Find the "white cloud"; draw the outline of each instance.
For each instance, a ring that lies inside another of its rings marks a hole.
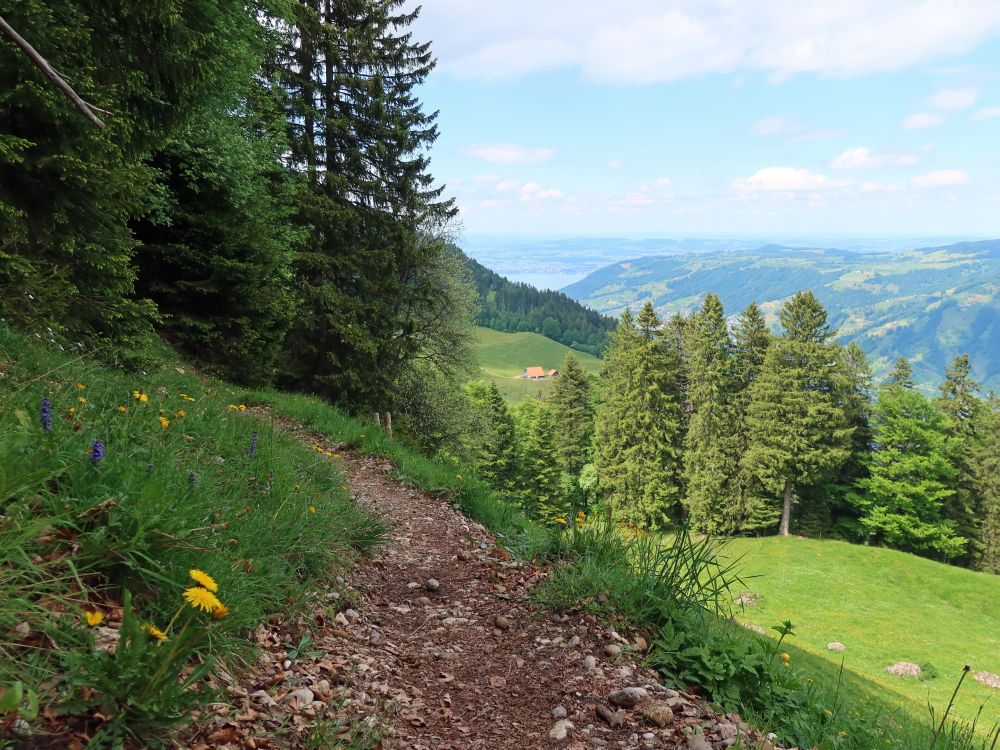
[[[911,185],[917,188],[926,188],[947,187],[963,185],[969,181],[968,174],[961,170],[940,170],[917,176],[911,179]]]
[[[848,76],[906,68],[968,52],[1000,32],[1000,3],[990,0],[800,0],[789,13],[787,0],[756,0],[750,3],[724,0],[622,0],[614,4],[601,0],[438,0],[426,4],[416,26],[417,38],[432,39],[443,69],[462,76],[507,77],[548,70],[577,69],[593,80],[615,83],[667,81],[709,73],[764,73],[777,80],[801,73]],[[412,8],[420,0],[408,0]]]
[[[801,131],[803,128],[802,124],[794,118],[784,115],[777,115],[758,120],[751,125],[751,131],[757,135],[768,136],[787,134]]]
[[[831,179],[824,175],[813,173],[804,169],[788,167],[766,167],[748,177],[734,179],[731,184],[732,188],[742,193],[767,192],[817,192],[851,185],[851,180]]]
[[[859,187],[861,191],[866,193],[871,192],[892,192],[899,189],[898,185],[890,183],[880,183],[867,181],[861,183]]]
[[[934,113],[920,112],[909,116],[902,124],[903,129],[921,129],[935,126],[941,124],[945,119],[943,115],[939,113]]]
[[[461,153],[495,164],[533,164],[549,162],[553,157],[555,152],[551,149],[545,148],[531,148],[509,143],[502,143],[498,144],[479,144],[471,145],[462,149]]]
[[[998,118],[1000,118],[1000,106],[992,106],[983,108],[977,111],[971,118],[975,121],[980,121]]]
[[[635,190],[622,197],[608,201],[607,208],[611,213],[628,214],[638,214],[641,210],[650,206],[664,202],[673,198],[672,187],[672,181],[668,178],[660,178],[651,183],[642,185]]]
[[[979,89],[971,88],[942,90],[933,96],[928,100],[928,104],[935,109],[944,110],[958,110],[965,109],[972,106],[979,98]]]
[[[516,180],[504,180],[497,183],[494,188],[497,192],[511,192],[517,190],[520,186],[521,183]]]
[[[831,167],[835,169],[854,169],[875,168],[888,166],[903,167],[916,165],[920,160],[918,156],[909,154],[876,153],[866,147],[854,147],[846,150],[831,162]]]
[[[559,190],[544,187],[538,183],[532,182],[526,182],[519,188],[520,200],[524,202],[538,202],[548,200],[552,200],[565,198],[565,195]]]
[[[613,159],[606,162],[606,167],[613,169],[619,169],[623,166],[623,162],[617,159]]]

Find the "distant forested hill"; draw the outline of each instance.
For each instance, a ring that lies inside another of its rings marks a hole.
[[[615,320],[586,307],[561,292],[539,290],[525,283],[511,281],[467,257],[467,263],[479,295],[481,308],[477,318],[478,325],[504,332],[534,332],[579,350],[598,355],[602,352],[609,334],[615,328]]]
[[[799,290],[812,290],[829,312],[843,342],[856,341],[868,354],[877,372],[884,373],[900,355],[912,360],[916,379],[926,383],[939,383],[945,366],[956,354],[969,353],[975,376],[989,387],[1000,388],[1000,239],[893,253],[857,253],[833,249],[801,248],[767,245],[756,250],[645,257],[606,266],[565,290],[568,295],[601,312],[616,315],[627,306],[635,309],[648,299],[661,314],[693,311],[709,290],[720,296],[730,317],[752,301],[758,302],[773,324],[781,302]]]

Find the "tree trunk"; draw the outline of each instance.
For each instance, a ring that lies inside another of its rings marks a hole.
[[[783,509],[779,529],[779,534],[783,536],[790,536],[790,530],[791,504],[793,486],[790,479],[786,479],[783,497]]]

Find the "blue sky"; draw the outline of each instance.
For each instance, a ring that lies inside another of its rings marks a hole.
[[[420,93],[428,109],[438,109],[441,135],[432,152],[432,170],[461,205],[461,226],[469,234],[636,235],[897,235],[1000,236],[1000,0],[626,0],[426,0],[415,35],[432,40],[440,65]]]

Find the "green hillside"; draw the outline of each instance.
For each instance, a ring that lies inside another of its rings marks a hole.
[[[845,669],[876,683],[880,694],[919,713],[925,711],[928,698],[934,706],[945,707],[965,663],[971,666],[972,672],[985,671],[1000,675],[1000,577],[945,565],[893,550],[813,539],[772,537],[734,540],[728,550],[733,556],[742,555],[746,590],[756,595],[756,605],[744,608],[738,619],[767,628],[787,619],[796,625],[796,636],[786,641],[788,646],[839,666],[843,656]],[[1000,721],[1000,693],[968,677],[955,703],[959,715],[972,720],[980,706],[989,699],[980,723],[989,726]],[[898,678],[885,673],[885,667],[900,660],[923,665],[926,678]],[[826,649],[832,641],[846,645],[843,654]],[[835,680],[837,669],[822,670]]]
[[[603,313],[618,314],[628,305],[634,309],[649,299],[663,316],[694,311],[709,290],[719,295],[729,315],[734,315],[751,301],[758,303],[773,324],[782,302],[798,290],[810,289],[827,309],[843,343],[855,341],[866,351],[877,373],[885,373],[900,355],[912,360],[915,378],[924,383],[938,383],[946,364],[959,354],[970,353],[974,376],[988,388],[1000,386],[1000,241],[992,240],[896,253],[856,253],[834,249],[797,248],[769,245],[753,251],[721,252],[646,257],[610,265],[564,289],[568,295]]]
[[[585,352],[578,351],[536,333],[506,333],[480,327],[476,331],[475,349],[484,379],[494,380],[507,400],[517,403],[527,397],[545,391],[553,381],[531,381],[519,377],[525,368],[531,366],[541,366],[547,370],[559,368],[568,353],[573,353],[584,369],[595,374],[600,370],[600,360]]]

